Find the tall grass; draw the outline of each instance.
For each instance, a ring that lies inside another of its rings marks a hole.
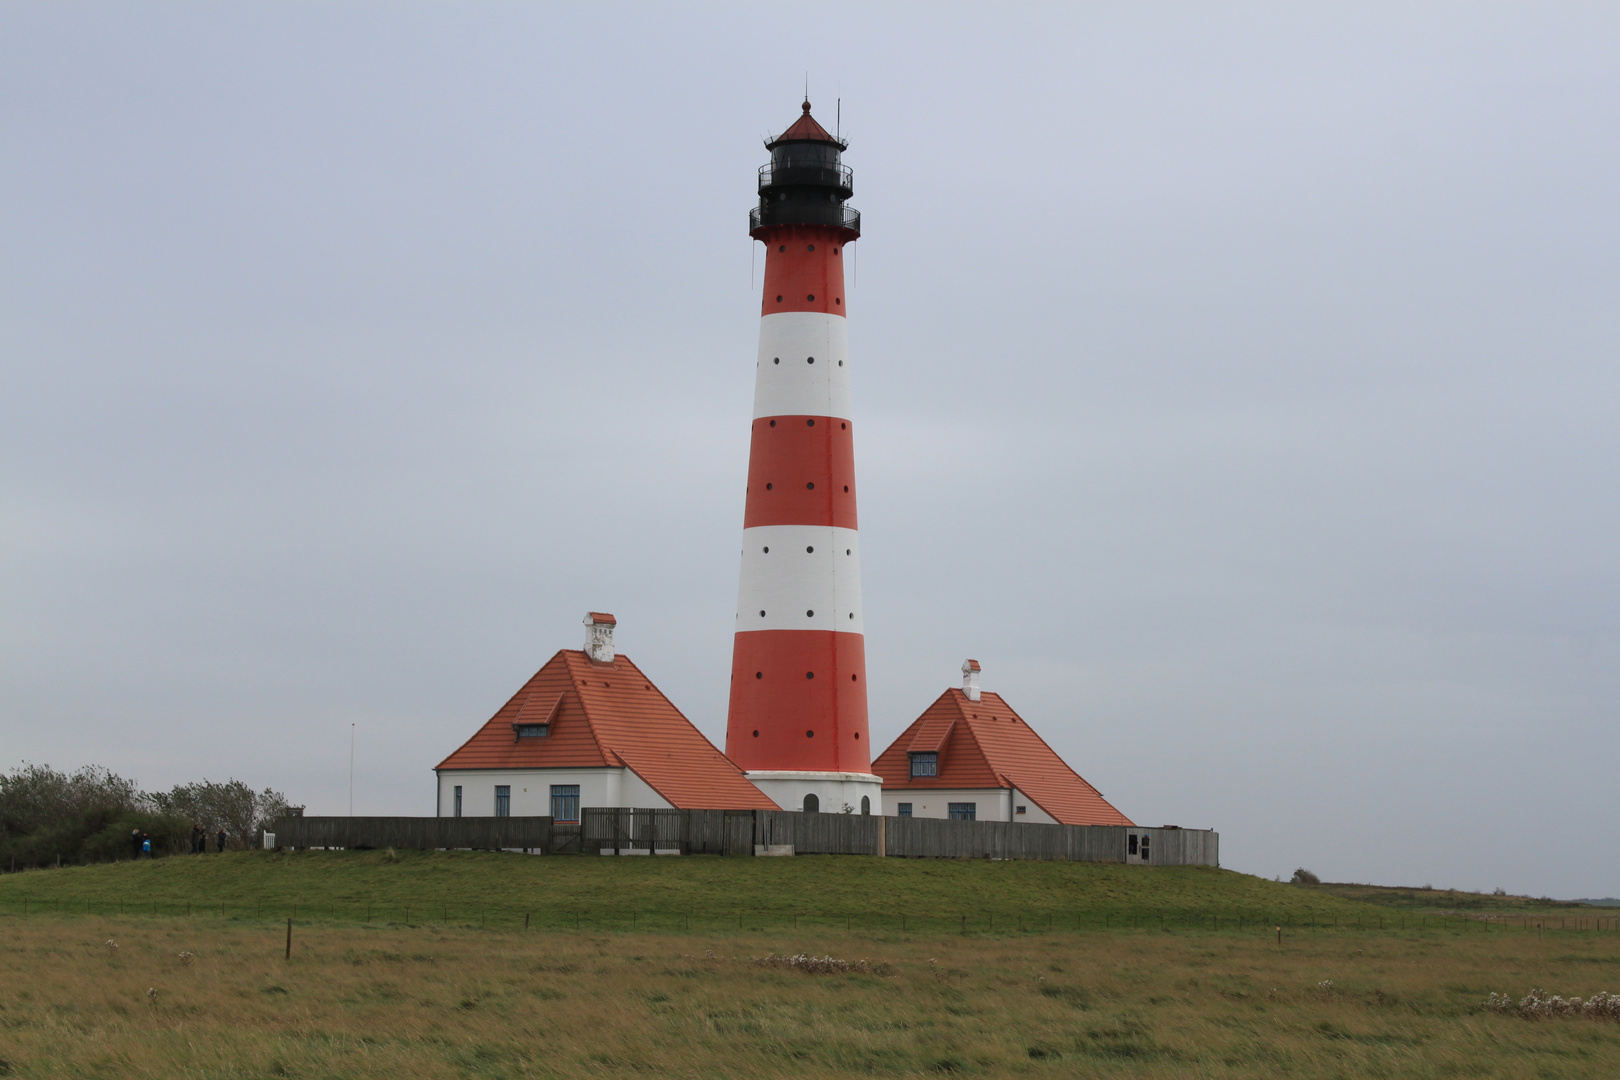
[[[848,933],[829,929],[719,935],[481,932],[435,928],[295,927],[291,960],[284,959],[285,927],[207,919],[32,918],[0,917],[0,1054],[10,1075],[37,1077],[595,1077],[810,1078],[844,1076],[1353,1077],[1612,1077],[1620,1074],[1620,1024],[1573,1020],[1534,1023],[1486,1009],[1488,995],[1544,987],[1558,994],[1590,994],[1620,976],[1620,942],[1611,935],[1295,933],[1279,948],[1272,933],[1127,933],[1025,937]],[[804,956],[850,961],[849,965],[754,963],[757,958]]]

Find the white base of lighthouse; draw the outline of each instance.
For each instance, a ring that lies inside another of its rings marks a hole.
[[[872,773],[755,770],[744,772],[744,776],[784,810],[882,815],[882,778]]]

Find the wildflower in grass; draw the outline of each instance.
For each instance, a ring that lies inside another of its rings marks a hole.
[[[114,939],[109,938],[105,943],[105,946],[110,952],[117,951],[119,947]]]
[[[183,966],[190,966],[193,964],[195,957],[194,953],[187,951],[182,951],[177,954],[177,958]]]

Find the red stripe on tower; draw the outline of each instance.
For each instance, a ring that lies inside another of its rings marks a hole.
[[[750,214],[751,235],[767,248],[726,753],[757,786],[784,808],[881,814],[881,779],[871,773],[866,691],[844,281],[845,247],[860,236],[860,215],[844,203],[852,194],[852,172],[840,162],[846,143],[813,120],[806,100],[801,118],[768,145],[772,161],[759,171],[759,204]]]

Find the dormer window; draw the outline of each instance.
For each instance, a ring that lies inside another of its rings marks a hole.
[[[550,723],[531,723],[523,724],[515,723],[512,725],[514,732],[514,741],[529,738],[542,738],[549,737]]]
[[[909,755],[911,768],[910,775],[914,777],[932,777],[938,775],[938,752],[914,752]]]

